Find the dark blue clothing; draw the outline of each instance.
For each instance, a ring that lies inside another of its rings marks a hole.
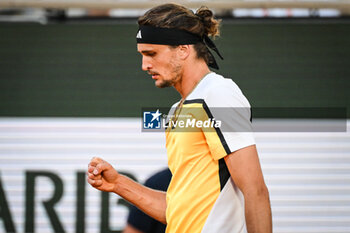
[[[166,225],[165,225],[150,217],[141,211],[136,207],[132,206],[129,214],[127,222],[131,225],[137,229],[146,233],[164,233],[165,231]],[[166,191],[170,182],[172,176],[169,169],[165,169],[155,174],[145,181],[145,186],[150,188],[159,190]]]

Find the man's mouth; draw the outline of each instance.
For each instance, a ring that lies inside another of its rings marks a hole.
[[[158,73],[148,72],[148,75],[149,73],[152,77],[152,79],[157,79],[159,75]]]

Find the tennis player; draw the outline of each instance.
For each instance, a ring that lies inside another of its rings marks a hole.
[[[165,4],[153,8],[138,19],[139,29],[136,36],[138,52],[142,54],[142,69],[151,75],[157,87],[174,87],[183,98],[175,104],[168,123],[173,123],[181,120],[182,115],[186,116],[190,115],[197,119],[211,119],[215,124],[220,121],[225,128],[215,127],[213,131],[207,131],[197,125],[194,130],[184,131],[177,125],[166,128],[166,143],[169,167],[173,176],[167,192],[156,191],[139,184],[118,173],[108,162],[96,157],[89,163],[87,180],[95,188],[102,191],[113,192],[121,196],[155,219],[167,224],[166,233],[246,233],[272,233],[272,222],[268,190],[264,181],[252,133],[237,128],[250,125],[251,116],[249,103],[239,88],[233,81],[213,72],[209,68],[219,69],[211,50],[222,57],[210,37],[219,35],[219,21],[214,18],[212,11],[205,7],[198,9],[196,13],[182,6],[174,4]],[[218,108],[226,110],[225,114],[219,114]]]

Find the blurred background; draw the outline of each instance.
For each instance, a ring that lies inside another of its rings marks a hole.
[[[111,162],[116,169],[141,182],[154,173],[167,166],[164,134],[142,132],[142,107],[169,107],[181,98],[173,88],[157,89],[149,75],[141,70],[141,57],[136,50],[137,17],[152,7],[166,2],[146,0],[133,1],[115,0],[0,0],[0,232],[121,232],[124,227],[129,205],[117,196],[93,190],[85,181],[85,171],[92,156],[99,156]],[[270,131],[256,133],[256,139],[265,179],[270,191],[273,216],[274,232],[281,233],[341,233],[350,232],[350,135],[349,131],[350,81],[350,0],[285,0],[277,1],[217,0],[207,1],[189,0],[177,2],[195,10],[204,4],[214,10],[217,17],[222,19],[221,36],[215,42],[226,60],[218,60],[220,68],[219,73],[235,81],[249,100],[253,109],[253,121],[270,126],[296,121],[285,116],[281,119],[265,109],[304,109],[341,110],[343,126],[341,131],[312,129],[306,132]],[[317,117],[306,120],[299,116],[305,126],[312,122],[329,125],[333,120]]]

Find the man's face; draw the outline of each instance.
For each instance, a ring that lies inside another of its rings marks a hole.
[[[172,48],[167,45],[145,44],[138,44],[137,46],[138,52],[142,53],[142,70],[147,71],[152,77],[155,81],[155,85],[160,88],[168,87],[173,86],[180,81],[182,76],[181,73],[182,68],[180,60],[177,54],[177,48]]]

